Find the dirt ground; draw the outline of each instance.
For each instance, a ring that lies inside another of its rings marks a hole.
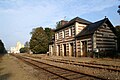
[[[56,77],[56,76],[45,71],[41,69],[41,71],[39,68],[39,70],[36,68],[31,67],[30,65],[26,64],[20,60],[19,60],[16,58],[8,54],[7,54],[2,57],[0,57],[0,80],[57,80],[55,79]],[[87,58],[83,58],[65,57],[54,56],[38,55],[32,55],[34,56],[47,58],[56,59],[61,59],[70,60],[78,62],[84,61],[89,62],[93,61],[92,62],[104,64],[115,65],[120,66],[120,60],[114,59],[101,59],[103,60],[99,59]],[[48,63],[56,65],[58,64],[59,67],[61,64],[62,68],[63,66],[66,67],[70,66],[74,69],[73,67],[75,67],[76,70],[77,68],[75,66],[72,66],[68,64],[64,65],[61,63],[57,63],[46,61],[46,63]],[[80,70],[80,67],[78,68],[79,70],[83,71],[81,70],[86,71],[83,68],[83,66]],[[112,75],[113,77],[113,74]]]
[[[7,54],[5,55],[1,58],[0,59],[0,80],[48,80],[48,76],[47,78],[46,75],[45,76],[44,71],[39,72],[35,69],[32,69],[34,68],[20,61],[14,57]]]

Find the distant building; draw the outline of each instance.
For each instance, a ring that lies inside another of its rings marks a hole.
[[[15,53],[16,52],[16,48],[15,47],[11,47],[10,50],[11,53]]]
[[[20,53],[20,49],[24,47],[24,45],[19,42],[17,42],[16,47],[11,47],[10,50],[11,53]]]

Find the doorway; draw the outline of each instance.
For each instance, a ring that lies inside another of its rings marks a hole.
[[[66,54],[66,44],[63,44],[64,52],[64,56],[68,56]]]
[[[82,41],[82,47],[83,57],[87,57],[87,41]]]
[[[74,53],[73,50],[74,52],[73,47],[73,43],[70,43],[70,52],[71,56],[74,56]]]
[[[60,45],[58,45],[58,56],[60,56]]]

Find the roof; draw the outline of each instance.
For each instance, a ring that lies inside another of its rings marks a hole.
[[[68,27],[76,22],[78,22],[84,24],[88,24],[86,25],[93,23],[91,22],[86,20],[78,17],[76,17],[74,18],[64,25],[54,31],[62,30],[61,29]]]
[[[76,37],[84,36],[92,34],[101,26],[103,25],[103,23],[107,22],[113,27],[111,27],[114,33],[115,31],[115,30],[113,26],[109,20],[108,18],[105,18],[101,20],[91,24],[85,27]]]
[[[82,23],[85,24],[91,24],[92,22],[86,20],[78,17],[75,17],[75,18],[69,21],[69,23],[76,22]]]

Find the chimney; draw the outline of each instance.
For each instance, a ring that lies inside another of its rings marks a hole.
[[[60,22],[61,26],[66,25],[64,24],[68,23],[68,21],[62,20]]]

